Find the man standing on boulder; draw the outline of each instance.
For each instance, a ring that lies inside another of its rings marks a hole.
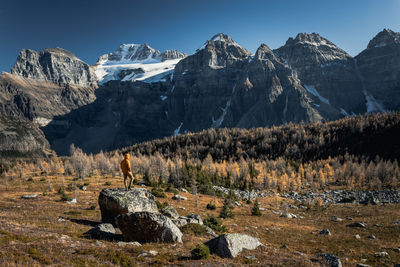
[[[131,188],[133,177],[133,175],[131,171],[130,156],[127,152],[124,156],[124,160],[121,161],[121,170],[124,176],[124,185],[126,190],[130,190]],[[129,185],[128,187],[126,183],[127,177],[129,177],[130,181],[129,180]]]

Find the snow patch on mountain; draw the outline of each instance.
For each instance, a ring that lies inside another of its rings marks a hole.
[[[227,113],[227,111],[231,104],[231,100],[228,100],[225,106],[225,108],[221,108],[222,112],[223,112],[221,116],[216,120],[215,121],[213,116],[212,118],[212,126],[210,127],[215,128],[217,128],[221,126]]]
[[[174,130],[174,136],[177,136],[178,135],[183,124],[183,123],[182,121],[178,128]]]
[[[328,99],[320,95],[313,85],[304,85],[305,89],[310,93],[315,96],[318,97],[320,101],[326,104],[330,105],[330,103]]]
[[[386,111],[383,106],[379,103],[378,102],[372,95],[368,94],[368,92],[364,90],[363,92],[365,96],[367,111],[368,113],[375,112],[386,112]]]

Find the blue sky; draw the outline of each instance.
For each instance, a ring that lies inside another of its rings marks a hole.
[[[78,1],[72,0],[61,1],[53,0],[0,0],[0,71],[8,71],[14,63],[20,50],[26,48],[37,50],[58,46],[71,51],[90,64],[94,64],[99,56],[117,49],[120,43],[147,43],[154,48],[162,51],[168,49],[177,49],[187,53],[192,53],[214,34],[221,32],[228,34],[238,43],[253,53],[262,42],[273,48],[277,48],[284,44],[289,37],[293,37],[300,32],[317,32],[354,56],[363,50],[374,36],[385,27],[400,32],[400,0],[337,0],[333,1],[311,0],[241,0],[157,0],[130,0],[96,1],[82,0]]]

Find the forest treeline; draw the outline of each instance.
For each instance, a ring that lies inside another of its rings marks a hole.
[[[282,126],[269,128],[241,129],[215,129],[205,130],[199,133],[190,133],[139,144],[121,150],[93,155],[84,153],[80,148],[71,145],[69,157],[58,157],[54,152],[51,157],[17,161],[10,165],[1,165],[0,174],[5,182],[11,179],[25,179],[33,175],[75,176],[81,178],[116,176],[121,175],[119,165],[124,153],[130,153],[133,172],[136,178],[152,186],[183,187],[196,192],[214,194],[211,186],[215,185],[246,190],[265,190],[281,192],[287,191],[320,190],[331,188],[377,190],[389,188],[396,189],[400,188],[400,168],[398,163],[400,127],[400,112],[385,114],[376,114],[352,117],[330,122],[306,124],[289,124]]]
[[[168,159],[178,156],[184,159],[196,158],[202,160],[209,154],[217,161],[228,160],[251,159],[258,160],[275,159],[281,157],[301,162],[313,161],[330,157],[342,156],[346,154],[361,156],[373,159],[377,156],[381,158],[394,160],[400,157],[400,112],[393,112],[388,114],[384,113],[346,117],[339,120],[321,123],[303,123],[297,124],[291,123],[281,126],[266,128],[241,129],[235,128],[208,129],[197,133],[189,133],[141,143],[121,150],[122,153],[129,152],[134,154],[153,155],[157,152]]]

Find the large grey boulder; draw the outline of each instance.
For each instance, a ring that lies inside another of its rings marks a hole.
[[[121,230],[124,237],[127,241],[137,241],[141,243],[146,242],[166,242],[170,243],[177,242],[182,242],[182,234],[178,227],[168,218],[162,214],[150,212],[142,211],[144,212],[133,212],[117,216],[115,220],[118,227]]]
[[[226,234],[222,235],[210,240],[205,243],[209,248],[211,253],[216,254],[223,258],[233,258],[237,256],[241,252],[245,249],[249,250],[253,250],[260,246],[264,246],[258,239],[245,234],[232,233],[230,234]]]
[[[100,193],[98,200],[101,212],[102,222],[105,222],[115,224],[115,217],[119,215],[131,212],[135,212],[146,211],[151,212],[158,213],[157,205],[156,205],[154,196],[147,189],[141,188],[137,188],[127,191],[123,189],[115,188],[117,189],[103,189]]]

